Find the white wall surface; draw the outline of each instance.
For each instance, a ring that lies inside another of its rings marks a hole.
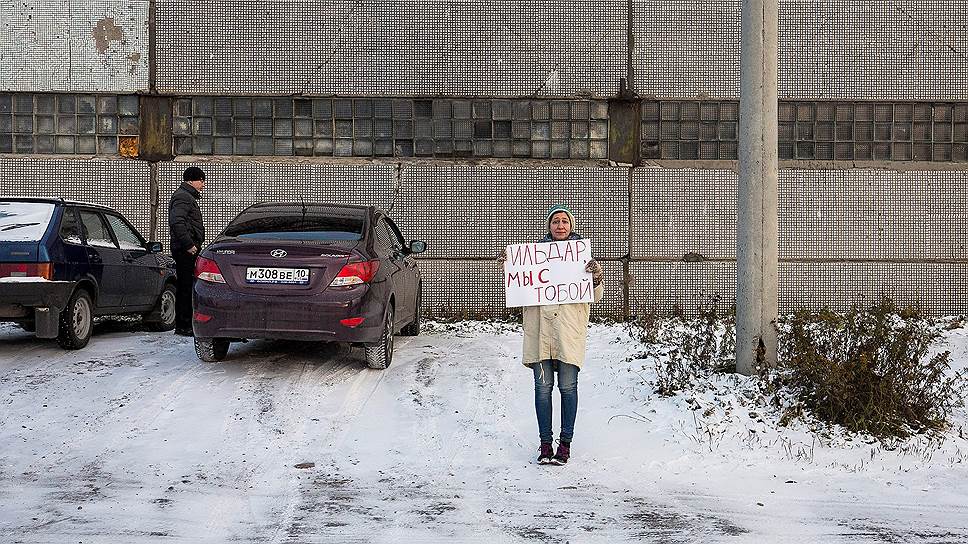
[[[18,92],[84,92],[129,93],[148,89],[148,1],[141,0],[0,0],[0,90]]]

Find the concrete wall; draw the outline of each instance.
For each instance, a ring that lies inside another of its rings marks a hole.
[[[425,307],[436,314],[504,314],[493,256],[502,245],[540,236],[543,210],[552,203],[569,203],[605,267],[609,290],[595,313],[617,317],[644,312],[693,311],[715,299],[725,309],[735,297],[735,221],[739,0],[458,1],[294,0],[0,1],[0,194],[56,195],[114,205],[145,233],[167,242],[165,205],[185,166],[197,163],[209,173],[210,187],[202,205],[213,235],[241,208],[256,201],[295,198],[373,204],[392,209],[407,235],[431,243],[421,265],[428,280]],[[968,0],[914,1],[780,0],[780,108],[780,311],[827,305],[838,309],[885,293],[936,314],[968,313],[968,264],[964,232],[968,210]],[[618,95],[621,78],[630,76],[636,99]],[[160,140],[171,148],[143,149]]]
[[[131,93],[148,90],[148,1],[133,0],[0,0],[0,87],[1,91],[88,92]]]

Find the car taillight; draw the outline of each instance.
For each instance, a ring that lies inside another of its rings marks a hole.
[[[357,262],[345,264],[331,283],[331,286],[344,286],[368,283],[372,280],[379,267],[380,262],[377,260]]]
[[[213,316],[196,311],[193,315],[193,320],[202,323],[206,323],[212,320]]]
[[[52,279],[53,268],[51,263],[47,262],[45,263],[4,263],[0,264],[0,277],[39,277],[48,280]]]
[[[217,283],[225,283],[224,278],[216,262],[210,259],[202,257],[198,257],[195,266],[195,274],[196,278],[205,281]]]
[[[350,328],[354,328],[362,324],[365,318],[361,317],[356,317],[352,318],[348,318],[339,320],[341,324]]]

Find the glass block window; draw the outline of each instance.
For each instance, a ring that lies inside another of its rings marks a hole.
[[[793,160],[968,162],[968,102],[878,102],[780,101],[778,109],[778,142],[780,159]],[[646,159],[703,160],[734,160],[738,157],[739,103],[734,101],[646,101],[641,105],[641,156]]]
[[[118,155],[120,138],[138,138],[140,128],[139,121],[139,100],[137,95],[41,94],[26,93],[0,94],[0,153],[31,154],[49,154]]]
[[[202,97],[179,97],[175,103],[173,128],[175,155],[259,155],[369,157],[605,159],[608,153],[608,102],[583,100],[354,98]]]

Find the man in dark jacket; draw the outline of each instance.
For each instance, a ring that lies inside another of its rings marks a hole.
[[[195,262],[205,239],[205,234],[201,211],[198,202],[205,187],[205,174],[200,168],[192,166],[186,169],[183,175],[183,183],[173,193],[170,201],[168,214],[172,255],[176,261],[177,283],[175,334],[186,336],[193,336],[192,321],[192,298]]]

